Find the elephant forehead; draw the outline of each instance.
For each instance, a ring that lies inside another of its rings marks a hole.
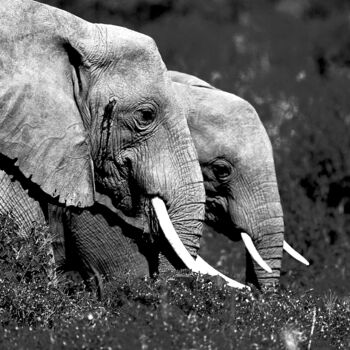
[[[232,136],[236,138],[239,135],[246,137],[252,133],[261,130],[262,125],[253,107],[246,101],[233,94],[228,93],[218,90],[213,90],[202,88],[191,88],[191,113],[189,117],[189,123],[193,130],[197,130],[202,134],[208,136],[212,134],[217,141],[219,137],[225,136],[225,139]],[[226,140],[219,139],[220,143]]]
[[[98,47],[94,50],[95,58],[102,66],[107,66],[111,65],[118,66],[120,71],[124,70],[129,71],[137,68],[138,70],[150,73],[165,74],[166,68],[154,40],[148,36],[125,28],[111,25],[96,24],[97,33],[95,34],[100,38],[95,38],[94,42],[98,43]]]
[[[255,164],[261,161],[264,161],[268,158],[272,158],[271,144],[267,138],[260,135],[251,133],[249,137],[238,135],[233,135],[226,132],[218,133],[214,135],[210,130],[207,130],[206,135],[195,133],[195,135],[192,134],[197,151],[199,159],[201,163],[208,162],[216,158],[225,158],[233,164],[238,163],[249,163],[254,162]]]
[[[256,157],[265,153],[270,155],[271,151],[270,142],[265,130],[254,109],[248,102],[232,94],[217,90],[197,89],[195,91],[189,123],[192,136],[193,136],[200,160],[204,162],[216,157],[224,157],[232,161],[239,159],[247,160]]]

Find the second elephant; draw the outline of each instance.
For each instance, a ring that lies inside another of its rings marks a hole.
[[[204,179],[206,194],[206,223],[235,240],[242,238],[248,251],[247,258],[247,281],[259,287],[277,285],[279,281],[283,249],[305,265],[309,264],[307,260],[294,250],[284,239],[284,225],[283,214],[276,176],[272,147],[267,133],[254,108],[246,101],[235,95],[217,89],[197,77],[174,71],[169,72],[178,92],[186,89],[184,85],[188,85],[187,95],[192,106],[188,122],[198,155]]]

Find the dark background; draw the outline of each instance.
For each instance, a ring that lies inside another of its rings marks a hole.
[[[274,147],[277,172],[285,215],[286,240],[311,261],[311,266],[307,268],[287,257],[283,261],[282,284],[288,287],[312,288],[321,291],[331,288],[342,294],[349,290],[350,284],[349,260],[350,244],[349,218],[350,210],[350,99],[350,2],[345,0],[168,0],[48,0],[43,2],[59,7],[90,21],[122,25],[149,35],[155,39],[168,69],[177,70],[196,75],[217,87],[236,94],[248,100],[257,110],[271,138]],[[242,248],[209,230],[204,237],[202,252],[212,264],[243,281],[244,254]]]

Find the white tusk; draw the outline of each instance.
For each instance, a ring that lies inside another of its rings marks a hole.
[[[196,260],[191,256],[183,244],[175,230],[170,220],[165,204],[160,198],[156,197],[151,199],[152,204],[158,219],[160,225],[165,236],[176,253],[183,262],[187,268],[197,273],[208,274],[214,276],[218,275],[227,281],[229,286],[240,289],[250,288],[231,279],[217,271],[198,256]]]
[[[272,273],[272,270],[262,258],[255,247],[253,242],[249,235],[247,233],[243,232],[241,232],[241,236],[246,248],[252,257],[258,265],[266,271],[270,273]]]
[[[309,262],[300,254],[296,251],[285,241],[283,243],[283,249],[295,259],[304,264],[308,266],[309,266]]]
[[[183,262],[187,268],[193,270],[191,271],[197,272],[195,260],[193,258],[187,250],[180,239],[173,226],[170,219],[165,205],[163,201],[160,198],[157,197],[150,199],[158,219],[159,223],[166,238],[169,242],[172,247],[179,257]]]
[[[197,254],[196,264],[197,262],[197,267],[200,273],[203,274],[207,274],[213,276],[219,276],[223,278],[228,284],[231,287],[239,289],[247,288],[249,291],[250,289],[251,288],[234,280],[228,277],[221,273],[211,266],[198,255]]]

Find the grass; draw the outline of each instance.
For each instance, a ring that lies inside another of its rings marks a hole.
[[[283,288],[278,292],[241,292],[227,288],[214,279],[189,274],[185,271],[159,279],[145,279],[117,284],[113,281],[106,283],[104,297],[100,302],[82,285],[77,284],[73,286],[67,282],[54,287],[47,267],[50,263],[50,244],[42,227],[36,229],[28,239],[20,238],[28,254],[20,255],[11,243],[18,243],[16,228],[7,216],[0,219],[1,227],[0,241],[2,248],[0,290],[0,349],[9,349],[158,349],[305,349],[309,347],[316,349],[347,349],[350,345],[350,299],[331,290],[321,295],[312,289],[298,288]],[[38,259],[33,259],[34,253]]]

